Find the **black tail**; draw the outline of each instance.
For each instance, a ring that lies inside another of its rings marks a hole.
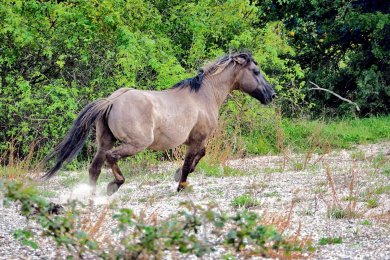
[[[83,146],[89,134],[89,132],[95,121],[101,116],[107,113],[110,106],[110,102],[106,99],[100,99],[89,104],[81,111],[77,118],[74,122],[71,128],[62,142],[56,147],[54,151],[43,160],[43,164],[46,164],[50,159],[56,158],[55,165],[41,178],[45,180],[50,178],[63,166],[64,162],[67,163],[71,162],[74,157],[76,156]]]

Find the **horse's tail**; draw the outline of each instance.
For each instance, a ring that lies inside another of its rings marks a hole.
[[[45,164],[51,159],[56,158],[54,166],[49,170],[46,173],[42,178],[42,179],[46,180],[50,178],[63,166],[64,162],[67,163],[71,162],[73,158],[77,155],[83,146],[95,121],[102,116],[107,117],[109,111],[111,107],[111,102],[106,99],[100,99],[88,104],[79,114],[63,141],[56,147],[54,151],[45,158],[42,163]]]

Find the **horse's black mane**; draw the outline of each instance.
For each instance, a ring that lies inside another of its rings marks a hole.
[[[201,87],[204,76],[204,71],[202,70],[200,70],[196,76],[192,78],[188,78],[179,82],[175,84],[172,88],[179,88],[190,87],[190,91],[192,91],[197,92]]]
[[[189,87],[191,92],[192,91],[197,92],[201,87],[205,74],[211,71],[214,71],[221,63],[225,63],[227,61],[236,57],[240,57],[245,59],[245,64],[243,64],[244,66],[254,60],[253,59],[252,54],[248,52],[244,52],[233,55],[225,55],[223,56],[219,59],[211,66],[207,69],[206,73],[202,68],[195,77],[185,79],[175,84],[172,88],[180,88]]]

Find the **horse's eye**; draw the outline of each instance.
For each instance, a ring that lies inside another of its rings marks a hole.
[[[255,75],[260,75],[260,70],[256,69],[254,69],[253,72]]]

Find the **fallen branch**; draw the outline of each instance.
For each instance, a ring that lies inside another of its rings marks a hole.
[[[350,100],[342,97],[334,92],[330,90],[319,87],[319,86],[311,81],[308,82],[316,87],[314,88],[309,88],[309,90],[320,90],[325,91],[332,94],[333,95],[344,101],[349,103],[355,106],[357,111],[361,112],[360,111],[360,109],[358,105],[356,104],[358,103],[353,102]]]

